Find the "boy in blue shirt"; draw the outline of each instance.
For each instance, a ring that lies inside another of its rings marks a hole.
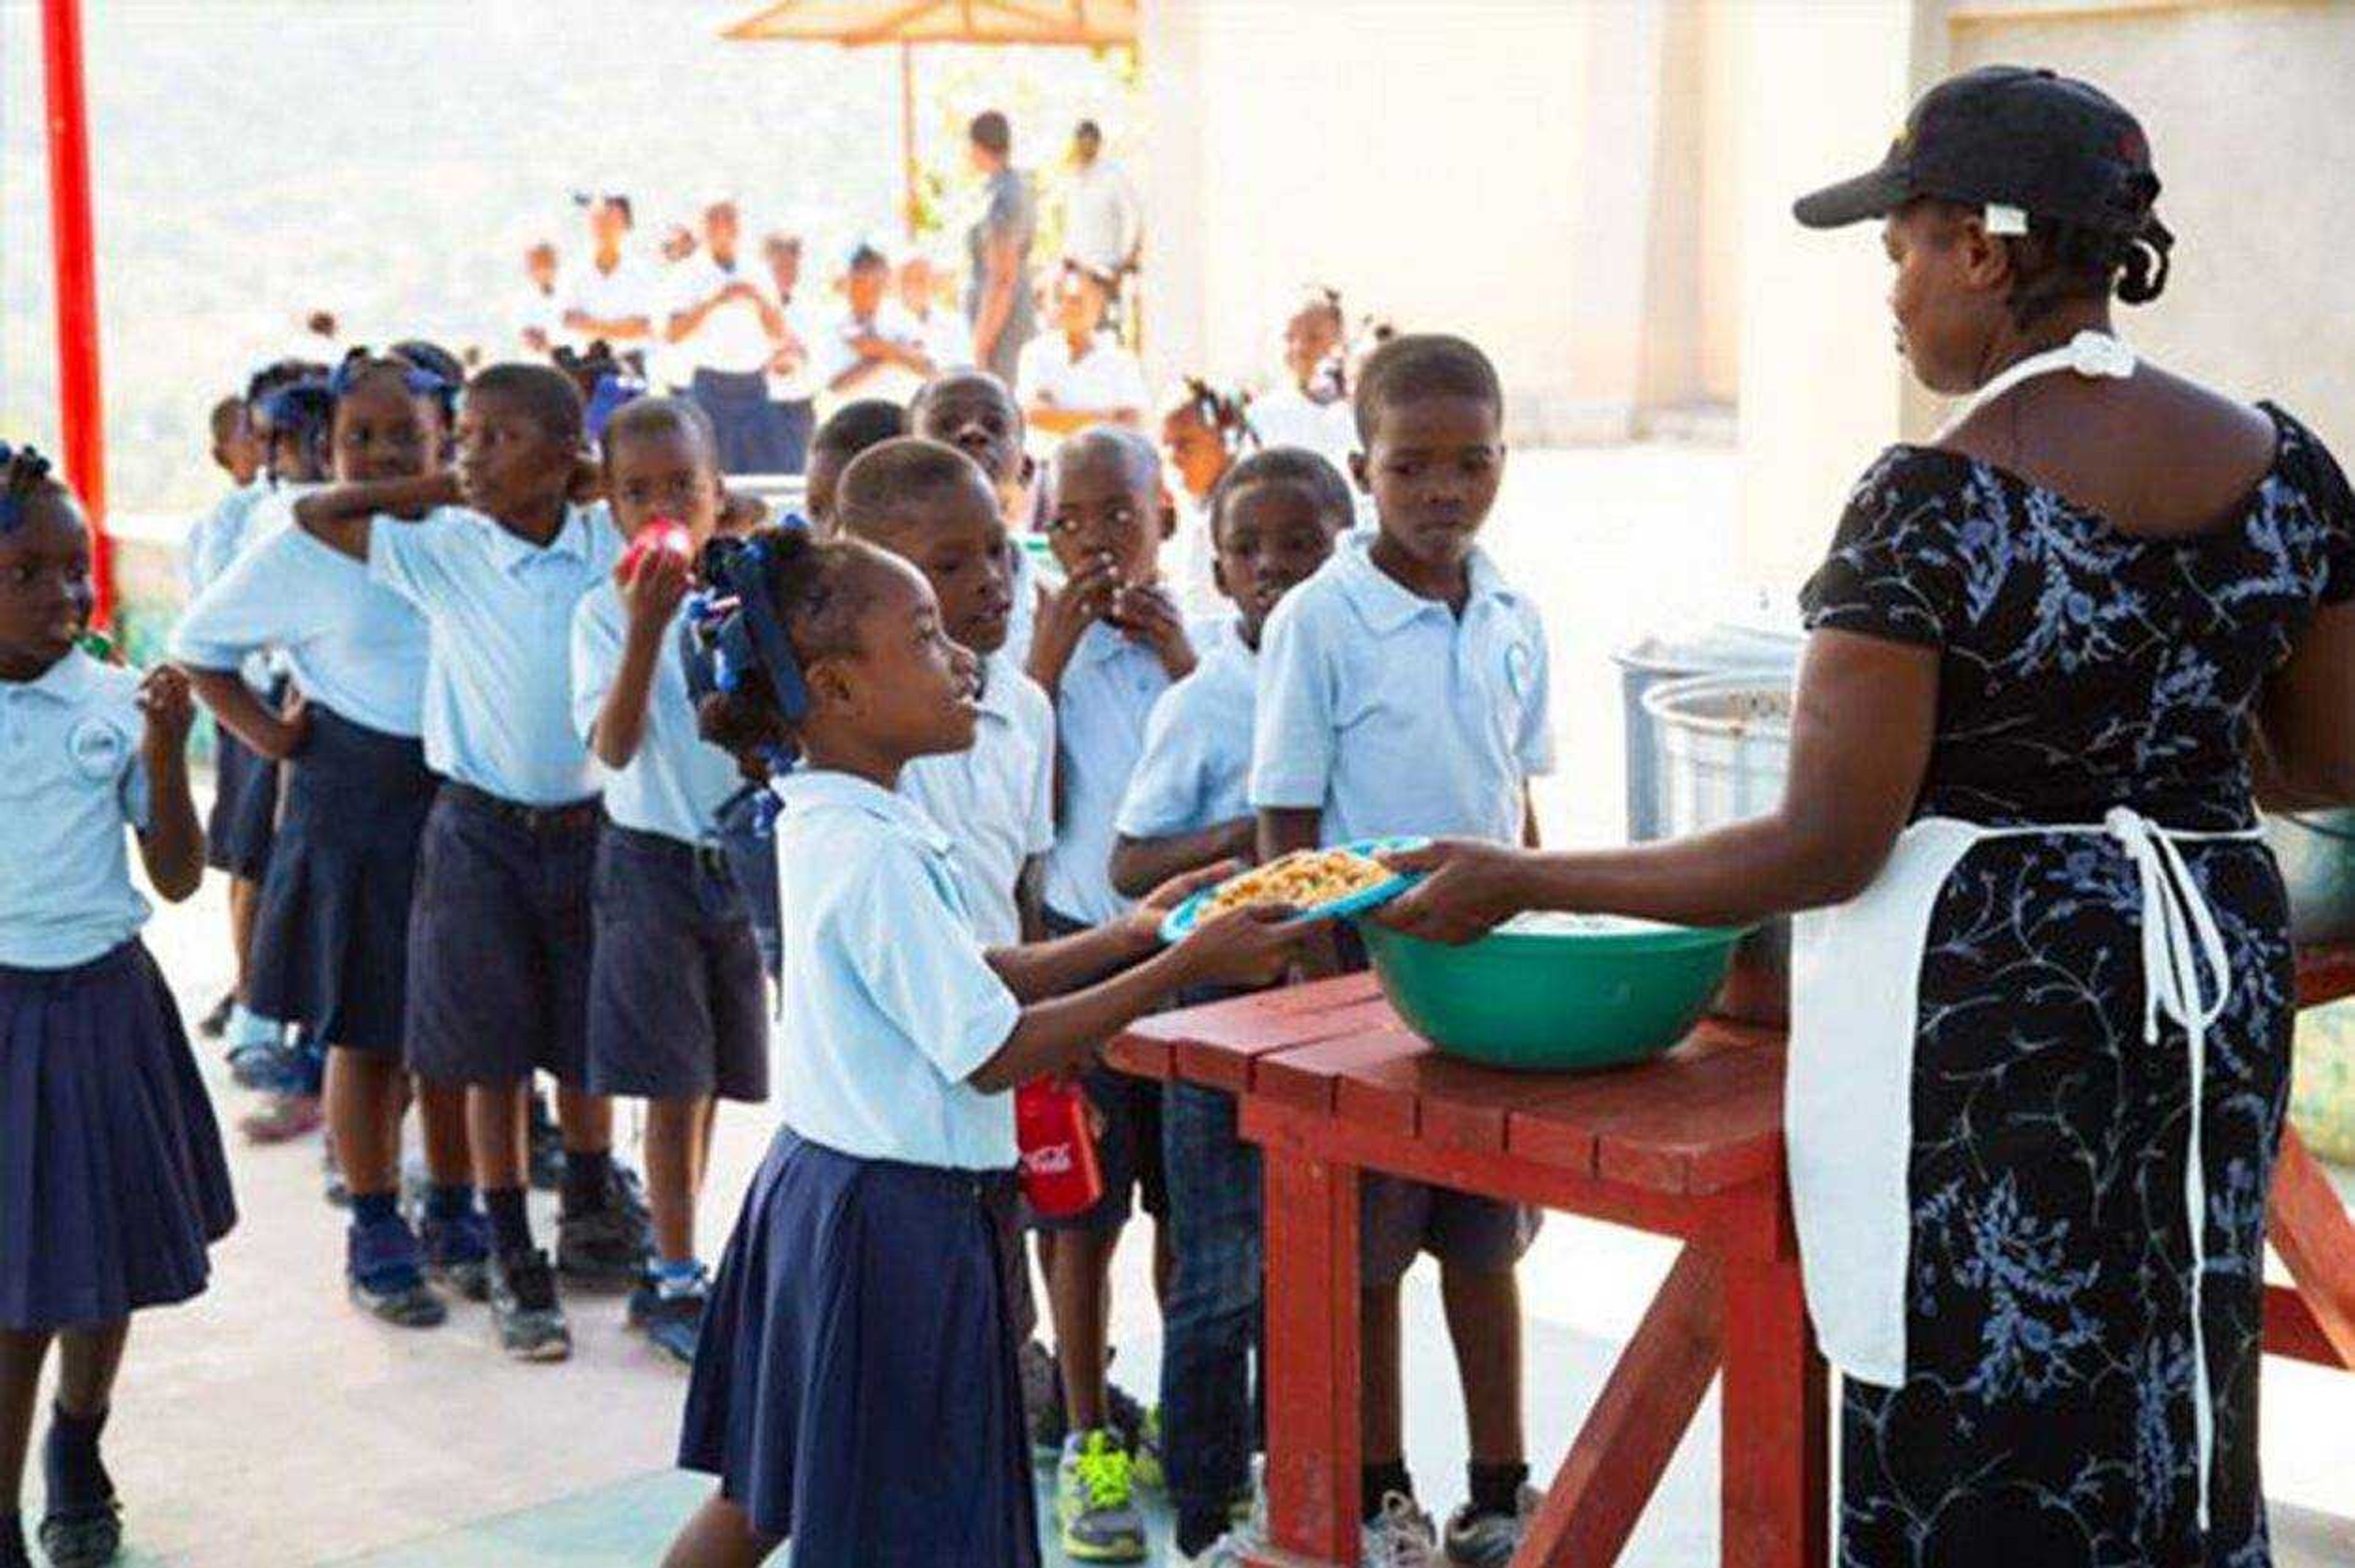
[[[616,564],[622,541],[602,512],[570,503],[582,469],[582,403],[570,380],[550,367],[502,364],[480,372],[465,388],[457,420],[458,468],[417,479],[337,486],[305,496],[294,508],[298,525],[334,549],[368,563],[372,579],[415,604],[429,627],[429,661],[422,729],[427,763],[446,780],[427,822],[410,937],[409,1060],[422,1077],[466,1085],[470,1150],[495,1237],[490,1296],[503,1346],[518,1360],[563,1360],[571,1344],[548,1257],[534,1246],[525,1206],[527,1099],[535,1070],[556,1076],[567,1152],[558,1256],[568,1274],[633,1283],[642,1271],[645,1232],[613,1168],[611,1101],[585,1090],[592,869],[601,817],[590,753],[572,726],[568,657],[573,608]]]
[[[1268,616],[1284,596],[1322,566],[1354,517],[1348,485],[1327,460],[1301,448],[1279,448],[1245,456],[1216,485],[1208,503],[1215,581],[1238,613],[1206,640],[1199,666],[1158,699],[1147,722],[1143,752],[1117,816],[1111,879],[1121,894],[1138,897],[1177,875],[1255,856],[1257,822],[1247,799],[1261,641]],[[1261,1319],[1261,1173],[1257,1151],[1238,1137],[1233,1097],[1199,1084],[1171,1083],[1164,1090],[1163,1144],[1175,1266],[1166,1302],[1161,1391],[1164,1449],[1178,1550],[1190,1563],[1240,1563],[1245,1534],[1230,1535],[1217,1556],[1233,1505],[1248,1492],[1250,1454],[1256,1444],[1249,1374]],[[1180,997],[1185,1003],[1216,999],[1213,993]]]
[[[1506,583],[1475,541],[1497,496],[1504,458],[1501,389],[1493,367],[1477,347],[1457,337],[1412,334],[1390,340],[1368,358],[1355,397],[1361,451],[1351,457],[1355,480],[1375,500],[1380,531],[1353,537],[1271,617],[1263,650],[1251,788],[1263,858],[1385,834],[1536,841],[1527,781],[1551,769],[1547,647],[1537,608]],[[1417,1251],[1438,1256],[1470,1428],[1470,1500],[1446,1525],[1449,1561],[1482,1568],[1508,1561],[1537,1500],[1527,1481],[1520,1404],[1520,1322],[1515,1266],[1535,1232],[1535,1212],[1414,1182],[1369,1175],[1362,1179],[1364,1509],[1370,1536],[1416,1537],[1408,1551],[1437,1545],[1430,1521],[1411,1505],[1412,1488],[1401,1457],[1400,1284]],[[1353,933],[1341,932],[1317,968],[1365,966]]]

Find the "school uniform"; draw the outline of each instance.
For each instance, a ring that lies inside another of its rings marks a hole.
[[[1012,605],[1009,611],[1007,638],[1000,653],[1018,667],[1026,667],[1034,641],[1044,577],[1035,558],[1018,535],[1013,541]]]
[[[713,1287],[684,1417],[679,1464],[712,1475],[761,1533],[791,1538],[794,1561],[806,1568],[1028,1568],[1038,1562],[1035,1511],[1007,1290],[1019,1261],[1004,1241],[1018,1157],[1010,1095],[981,1093],[966,1082],[1012,1035],[1021,1006],[982,956],[947,832],[908,799],[847,773],[804,771],[777,783],[784,952],[777,1093],[784,1123],[748,1195]],[[922,1463],[909,1463],[911,1434],[922,1434]]]
[[[1261,1335],[1262,1292],[1261,1160],[1256,1147],[1240,1138],[1233,1096],[1205,1085],[1179,1083],[1164,1089],[1161,1134],[1175,1269],[1163,1311],[1165,1337],[1160,1401],[1169,1497],[1182,1518],[1216,1517],[1250,1488],[1250,1458],[1254,1438],[1250,1369]],[[1199,667],[1156,702],[1147,723],[1142,755],[1115,821],[1121,837],[1145,840],[1181,837],[1252,815],[1248,797],[1259,656],[1243,643],[1238,624],[1231,620],[1200,645]],[[1188,1006],[1237,994],[1212,987],[1179,997]]]
[[[430,1080],[501,1085],[544,1069],[569,1084],[584,1083],[594,859],[602,816],[590,754],[572,726],[569,671],[572,613],[582,595],[610,574],[623,547],[604,512],[574,507],[551,543],[536,547],[471,509],[445,506],[413,524],[380,520],[370,531],[369,574],[418,609],[429,630],[429,653],[421,724],[426,765],[445,779],[425,825],[411,918],[407,998],[410,1065]]]
[[[599,1093],[676,1099],[709,1096],[759,1102],[767,1093],[763,968],[747,901],[718,842],[719,808],[737,792],[741,777],[734,757],[699,739],[681,649],[682,604],[662,638],[640,745],[628,765],[616,771],[599,764],[606,821],[596,853],[588,1043],[589,1087]],[[589,591],[574,611],[570,650],[572,720],[587,742],[622,664],[629,613],[610,577]]]
[[[1111,413],[1125,408],[1144,411],[1151,400],[1140,360],[1108,331],[1101,331],[1075,355],[1065,334],[1056,330],[1033,338],[1022,346],[1016,385],[1019,400],[1026,409],[1043,403],[1066,411]]]
[[[1549,662],[1542,622],[1534,604],[1505,582],[1484,552],[1468,560],[1469,595],[1460,618],[1446,604],[1415,596],[1372,562],[1369,534],[1345,538],[1327,564],[1276,606],[1263,635],[1250,796],[1253,809],[1317,809],[1325,845],[1384,835],[1454,836],[1518,844],[1525,826],[1527,780],[1552,770]],[[1362,1184],[1361,1254],[1368,1284],[1395,1284],[1419,1249],[1484,1272],[1509,1266],[1535,1234],[1537,1212],[1397,1179],[1369,1177]],[[1343,931],[1345,959],[1362,968],[1362,949]]]
[[[238,878],[259,882],[266,874],[276,826],[279,780],[277,765],[259,756],[230,732],[216,727],[213,798],[205,821],[208,866]],[[186,565],[191,601],[231,567],[258,531],[257,517],[272,507],[284,490],[265,475],[227,496],[208,517],[192,541]],[[273,709],[285,695],[281,674],[263,653],[245,658],[240,667],[247,686]]]
[[[1055,845],[1047,860],[1044,893],[1049,934],[1068,935],[1121,918],[1133,906],[1110,883],[1110,861],[1115,844],[1114,824],[1143,750],[1147,717],[1171,682],[1157,653],[1106,623],[1097,622],[1082,635],[1065,669],[1055,705],[1060,797]],[[1082,1083],[1104,1119],[1097,1151],[1105,1190],[1096,1205],[1079,1215],[1034,1221],[1042,1229],[1106,1232],[1125,1223],[1136,1198],[1156,1217],[1167,1212],[1161,1161],[1160,1096],[1158,1085],[1098,1066],[1085,1073]],[[1216,624],[1195,624],[1188,629],[1198,650],[1216,633]]]
[[[174,629],[172,656],[191,667],[226,671],[262,648],[279,651],[308,704],[307,730],[283,776],[284,812],[255,915],[250,1003],[261,1016],[301,1022],[331,1045],[398,1057],[404,1046],[409,928],[421,837],[437,787],[420,738],[430,653],[426,625],[410,603],[371,580],[368,570],[292,526],[273,528],[198,595]],[[378,529],[404,526],[380,517]]]
[[[689,336],[672,347],[690,395],[712,421],[722,471],[730,475],[789,473],[794,456],[783,418],[770,400],[765,369],[773,348],[755,304],[740,298],[716,307]],[[750,283],[766,298],[773,290],[741,256],[724,265],[707,251],[700,251],[669,269],[670,314],[696,310],[735,284]]]
[[[788,298],[779,302],[788,331],[803,346],[808,357],[789,372],[768,371],[765,377],[766,392],[777,424],[778,455],[785,465],[778,471],[797,475],[806,471],[809,446],[816,427],[816,399],[823,387],[816,376],[815,360],[822,349],[820,328],[808,309]]]
[[[1244,416],[1263,449],[1285,446],[1305,448],[1328,459],[1344,476],[1349,475],[1348,459],[1360,448],[1352,401],[1347,396],[1322,402],[1311,400],[1296,387],[1288,383],[1248,401]]]
[[[985,948],[1018,945],[1024,940],[1016,890],[1027,865],[1053,848],[1055,830],[1055,728],[1052,704],[1021,667],[1002,650],[986,660],[975,741],[964,752],[916,759],[903,769],[899,790],[954,837],[953,854],[977,933]]]
[[[168,987],[138,936],[150,908],[131,882],[124,827],[149,824],[152,788],[142,760],[136,672],[102,664],[77,648],[32,682],[0,682],[0,1329],[34,1332],[112,1322],[137,1309],[186,1300],[207,1287],[208,1245],[229,1232],[236,1217],[219,1133]]]

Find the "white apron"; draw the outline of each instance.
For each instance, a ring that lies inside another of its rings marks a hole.
[[[2258,838],[2258,833],[2176,833],[2121,806],[2100,824],[1989,827],[1949,818],[1924,818],[1905,830],[1875,883],[1849,903],[1800,916],[1794,926],[1792,1016],[1785,1112],[1789,1172],[1809,1312],[1827,1358],[1849,1378],[1891,1388],[1907,1381],[1905,1289],[1911,1243],[1912,1086],[1921,975],[1934,905],[1953,872],[1974,848],[1994,838],[2078,834],[2113,838],[2132,858],[2140,880],[2147,1046],[2159,1043],[2162,1014],[2185,1029],[2191,1099],[2185,1198],[2191,1243],[2190,1291],[2201,1528],[2206,1529],[2212,1447],[2211,1391],[2200,1317],[2205,1224],[2201,1130],[2205,1034],[2229,1003],[2230,959],[2216,922],[2179,848],[2187,841]],[[2135,357],[2114,338],[2083,333],[2069,347],[2016,364],[1977,396],[1981,403],[2029,377],[2068,368],[2083,375],[2130,376]]]

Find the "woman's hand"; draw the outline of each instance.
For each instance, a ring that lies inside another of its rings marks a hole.
[[[1299,921],[1297,910],[1288,905],[1256,905],[1223,913],[1196,929],[1178,949],[1191,973],[1193,983],[1256,988],[1273,984],[1285,977],[1303,944],[1323,929],[1322,923]]]
[[[1422,848],[1384,854],[1379,859],[1393,871],[1422,875],[1423,880],[1365,917],[1409,935],[1453,945],[1472,942],[1528,907],[1523,877],[1530,859],[1528,852],[1497,844],[1444,839]]]

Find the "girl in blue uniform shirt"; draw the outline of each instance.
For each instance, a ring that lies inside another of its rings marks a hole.
[[[572,716],[603,773],[605,822],[597,852],[588,1047],[590,1088],[599,1093],[647,1099],[645,1157],[655,1256],[629,1305],[629,1320],[675,1360],[692,1363],[709,1285],[695,1246],[695,1220],[717,1097],[757,1103],[767,1093],[764,971],[747,897],[721,851],[719,812],[740,786],[737,759],[700,739],[680,644],[691,558],[657,547],[589,592],[573,613],[571,634]],[[601,447],[604,486],[620,531],[633,540],[664,519],[683,526],[698,556],[719,522],[722,492],[716,442],[706,412],[687,400],[645,398],[622,407],[607,424]]]
[[[503,1347],[517,1359],[550,1361],[570,1356],[570,1339],[553,1275],[631,1285],[642,1275],[645,1234],[613,1167],[611,1102],[586,1090],[591,875],[601,815],[591,756],[571,722],[568,663],[571,616],[581,596],[613,569],[622,543],[602,510],[570,503],[584,476],[581,400],[571,383],[551,367],[495,365],[470,380],[459,402],[457,470],[320,490],[295,504],[297,524],[335,549],[368,564],[371,579],[415,605],[430,631],[422,731],[427,764],[444,778],[424,828],[410,929],[405,1019],[410,1066],[427,1081],[465,1086],[471,1157],[493,1232],[489,1302]],[[535,1070],[556,1076],[566,1153],[556,1264],[535,1245],[525,1204],[527,1101]]]
[[[428,1268],[460,1293],[478,1301],[486,1292],[487,1228],[474,1200],[462,1089],[426,1082],[417,1094],[429,1175],[422,1244],[400,1212],[400,1125],[410,1087],[404,1065],[407,931],[421,832],[436,787],[420,741],[428,653],[426,625],[408,603],[299,528],[278,527],[250,547],[191,603],[174,632],[172,651],[220,724],[272,763],[286,763],[285,811],[255,918],[254,1005],[267,1016],[296,1021],[326,1044],[325,1094],[333,1147],[352,1205],[346,1272],[352,1299],[384,1320],[410,1328],[439,1325],[447,1310],[424,1278]],[[348,484],[417,478],[431,471],[439,440],[438,378],[417,365],[360,353],[336,371],[329,444],[335,479]],[[285,656],[303,701],[290,711],[263,705],[237,673],[243,659],[265,647]]]
[[[202,880],[203,841],[190,794],[184,748],[193,712],[185,676],[166,667],[145,676],[101,663],[79,646],[93,606],[90,536],[78,504],[34,453],[0,446],[0,751],[10,762],[0,773],[0,1568],[30,1568],[17,1506],[44,1362],[55,1342],[61,1365],[43,1458],[47,1497],[39,1534],[53,1568],[96,1568],[120,1549],[119,1506],[99,1448],[133,1311],[186,1300],[206,1289],[208,1245],[227,1233],[236,1217],[218,1130],[169,990],[137,935],[150,910],[130,879],[123,827],[134,827],[149,882],[167,900],[185,900]]]
[[[943,828],[895,788],[908,763],[971,745],[977,722],[977,662],[945,636],[933,594],[915,569],[860,541],[815,542],[801,530],[766,530],[718,563],[712,576],[737,599],[719,640],[730,691],[706,701],[706,731],[733,749],[790,737],[806,763],[780,784],[779,854],[786,924],[778,1089],[785,1123],[751,1188],[717,1280],[686,1411],[680,1461],[721,1481],[670,1548],[669,1568],[759,1564],[789,1535],[799,1568],[1018,1568],[1037,1563],[1036,1526],[1007,1292],[1019,1260],[1002,1238],[1017,1157],[1009,1090],[1021,1082],[1084,1066],[1103,1040],[1191,983],[1266,981],[1288,961],[1298,939],[1279,911],[1239,912],[1163,952],[1155,931],[1165,909],[1220,869],[1162,888],[1139,912],[1059,943],[983,951]]]

